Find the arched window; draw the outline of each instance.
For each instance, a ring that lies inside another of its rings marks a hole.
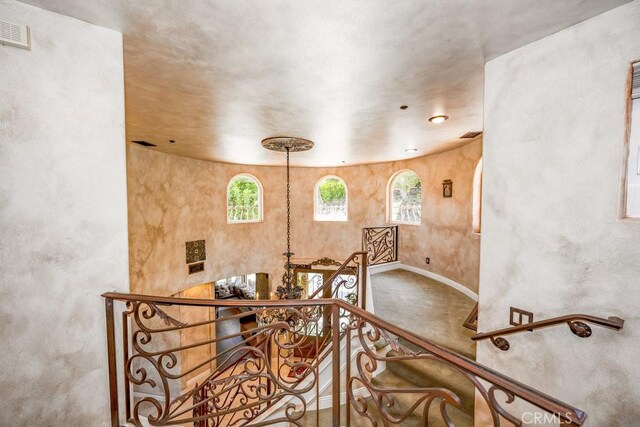
[[[258,222],[262,221],[262,187],[259,181],[254,176],[247,174],[241,174],[232,178],[229,183],[227,189],[227,219],[229,223],[235,223]]]
[[[421,183],[419,178],[416,173],[410,170],[407,170],[399,172],[392,176],[389,186],[388,195],[388,217],[391,222],[420,225],[421,221],[421,208],[422,198]]]
[[[479,234],[481,231],[481,212],[482,190],[482,157],[478,163],[475,170],[473,182],[472,219],[472,231]]]
[[[316,184],[314,192],[314,219],[317,221],[348,221],[348,194],[347,187],[344,181],[336,176],[327,176],[320,179]]]

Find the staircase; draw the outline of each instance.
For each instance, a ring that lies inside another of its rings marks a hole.
[[[376,315],[433,340],[471,359],[475,358],[475,345],[471,339],[472,333],[461,325],[476,301],[451,287],[412,272],[398,269],[372,275],[370,282]],[[376,387],[391,389],[415,389],[445,386],[461,398],[461,409],[451,407],[448,412],[455,426],[473,426],[475,389],[466,377],[451,367],[429,360],[395,360],[403,355],[381,340],[374,344],[377,354],[389,359],[371,380]],[[418,398],[415,394],[398,393],[396,403],[388,410],[391,415],[398,418],[409,411]],[[307,412],[302,420],[304,426],[327,425],[331,423],[332,412],[329,408],[319,411],[319,420],[316,411]],[[408,426],[423,426],[421,407],[409,412],[408,417],[400,424]],[[430,411],[429,425],[444,425],[438,406],[434,406]],[[355,426],[372,424],[367,418],[361,417],[352,409],[351,424]],[[420,349],[401,339],[401,344],[417,353]],[[379,425],[385,425],[377,410],[375,418]],[[370,408],[375,406],[370,397],[367,402]],[[342,411],[346,413],[346,405],[342,405]]]
[[[566,426],[581,426],[586,418],[584,412],[481,365],[450,348],[397,325],[392,319],[383,319],[369,312],[365,253],[359,252],[343,263],[324,289],[317,290],[325,298],[292,300],[216,300],[113,293],[105,293],[112,427],[127,425],[175,425],[199,427],[234,425],[322,426],[363,425],[442,425],[473,426],[474,402],[476,396],[488,410],[493,426],[521,424],[514,400],[525,401],[545,412],[553,414]],[[234,319],[256,318],[256,324],[247,330],[212,339],[208,332],[223,320],[206,318],[198,321],[195,312],[226,309],[241,309]],[[213,343],[241,338],[240,342],[230,346],[223,356],[233,363],[214,363],[222,354],[208,351]],[[197,374],[198,382],[189,386],[187,378]]]

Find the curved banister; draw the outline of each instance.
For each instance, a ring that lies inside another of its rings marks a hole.
[[[624,324],[624,320],[618,317],[612,316],[605,319],[600,317],[582,314],[571,314],[520,325],[487,332],[479,333],[473,336],[472,340],[477,341],[486,339],[490,339],[495,346],[506,352],[510,347],[509,342],[501,336],[555,326],[562,324],[567,324],[573,333],[578,336],[584,338],[591,336],[591,329],[587,323],[598,326],[615,330],[621,330]]]
[[[339,310],[343,310],[351,319],[358,318],[370,327],[404,340],[422,349],[415,357],[430,353],[446,363],[494,385],[491,390],[498,390],[511,397],[509,403],[516,396],[548,412],[556,415],[565,425],[582,426],[587,417],[586,413],[578,409],[452,351],[430,340],[392,324],[367,311],[339,299],[312,299],[293,300],[263,300],[259,302],[260,306],[267,308],[314,306],[331,306],[334,318],[333,331],[338,329]],[[107,328],[110,357],[110,374],[113,379],[113,388],[115,384],[115,336],[113,330],[113,301],[144,303],[158,305],[196,306],[209,307],[229,306],[238,307],[252,307],[256,305],[256,301],[242,300],[222,300],[177,298],[109,292],[102,295],[106,299],[107,315]],[[563,318],[586,321],[619,330],[623,323],[622,319],[612,318],[608,320],[584,315],[563,316]],[[115,412],[117,416],[117,396],[112,388],[112,412],[115,400]],[[333,349],[339,349],[335,335]],[[531,328],[531,324],[527,324],[523,329]],[[546,323],[556,319],[549,319]],[[339,379],[339,368],[337,374]]]

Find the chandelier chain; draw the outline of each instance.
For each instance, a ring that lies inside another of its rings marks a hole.
[[[287,211],[287,273],[290,274],[291,262],[290,236],[290,180],[290,149],[288,146],[286,149],[286,189]]]

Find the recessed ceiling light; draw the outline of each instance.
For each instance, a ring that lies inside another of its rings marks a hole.
[[[175,140],[171,139],[168,141],[173,144],[174,142],[175,144]]]
[[[432,117],[431,117],[427,120],[430,122],[436,124],[442,123],[448,119],[449,117],[445,115],[437,115]]]
[[[417,152],[417,148],[408,148],[404,150],[406,151],[404,152]]]
[[[409,107],[407,105],[403,105],[401,106],[400,107],[401,110],[405,110]]]

